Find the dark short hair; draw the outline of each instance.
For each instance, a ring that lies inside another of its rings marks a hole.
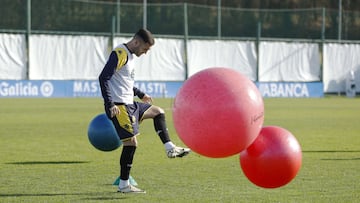
[[[140,37],[145,43],[150,43],[148,44],[153,45],[155,42],[151,32],[149,30],[142,28],[138,30],[135,35],[136,36]]]

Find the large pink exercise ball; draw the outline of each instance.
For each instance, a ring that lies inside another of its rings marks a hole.
[[[226,157],[237,154],[248,147],[254,141],[261,129],[264,118],[264,106],[262,97],[255,84],[245,76],[234,69],[216,67],[203,70],[191,76],[183,85],[179,90],[175,98],[173,109],[174,126],[181,140],[190,148],[195,152],[204,156],[215,158],[219,158]]]

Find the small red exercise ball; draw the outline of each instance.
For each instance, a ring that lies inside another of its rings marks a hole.
[[[266,188],[275,188],[280,187],[290,182],[297,174],[301,166],[302,160],[302,153],[301,148],[296,138],[287,130],[283,128],[275,126],[266,126],[268,127],[263,127],[259,135],[251,145],[245,150],[240,153],[240,164],[243,171],[247,178],[253,183],[258,186]]]
[[[248,147],[254,141],[261,129],[264,118],[264,106],[262,97],[255,84],[245,76],[235,70],[228,68],[207,68],[191,76],[183,85],[179,90],[175,98],[173,109],[174,126],[181,140],[190,148],[195,152],[207,157],[218,158],[226,157],[237,154]]]

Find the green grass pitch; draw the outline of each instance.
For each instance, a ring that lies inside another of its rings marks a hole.
[[[0,202],[150,202],[319,202],[358,202],[360,197],[360,100],[334,96],[327,96],[326,98],[306,99],[265,99],[265,125],[276,125],[288,129],[298,139],[303,151],[303,160],[301,169],[295,179],[285,186],[275,189],[265,189],[257,187],[247,180],[241,170],[238,155],[220,159],[207,158],[194,153],[182,159],[167,159],[163,146],[154,131],[151,119],[144,121],[140,129],[139,145],[135,158],[132,173],[140,188],[145,189],[148,194],[120,194],[112,184],[119,174],[119,156],[121,148],[111,152],[100,152],[89,144],[87,136],[87,127],[92,118],[103,111],[101,98],[51,99],[0,99]],[[183,145],[175,132],[172,122],[171,108],[173,99],[155,99],[154,104],[165,107],[169,130],[175,143]]]

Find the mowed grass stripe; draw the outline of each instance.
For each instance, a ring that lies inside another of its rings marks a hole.
[[[139,146],[135,158],[132,175],[143,189],[148,193],[144,195],[124,195],[116,192],[116,187],[112,185],[119,172],[118,162],[121,148],[111,152],[100,152],[90,145],[87,138],[87,126],[92,118],[103,111],[102,98],[48,99],[0,99],[0,202],[117,202],[121,201],[144,202],[308,202],[356,202],[360,197],[360,176],[358,172],[360,168],[360,100],[334,96],[324,98],[314,99],[298,99],[270,98],[265,99],[265,125],[276,125],[288,129],[298,139],[303,151],[303,163],[298,175],[293,181],[283,187],[275,189],[265,189],[257,187],[248,181],[240,169],[238,156],[219,159],[206,158],[194,153],[182,159],[168,159],[160,142],[153,129],[153,124],[151,120],[144,121],[140,129]],[[175,143],[183,144],[176,134],[172,122],[171,110],[173,99],[155,99],[154,104],[162,106],[166,111],[169,130]]]

